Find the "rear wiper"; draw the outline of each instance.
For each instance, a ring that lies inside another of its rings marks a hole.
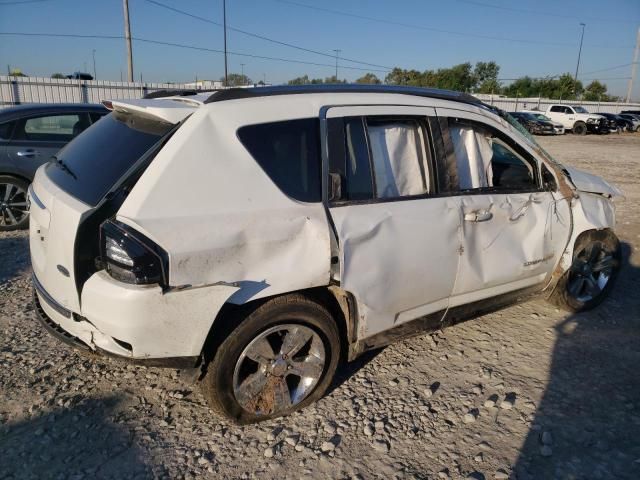
[[[64,162],[64,161],[58,158],[58,157],[54,155],[50,158],[54,161],[54,164],[58,166],[61,170],[73,177],[77,181],[77,177],[71,170]]]

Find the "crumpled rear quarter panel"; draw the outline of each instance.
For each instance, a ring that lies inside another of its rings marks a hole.
[[[174,135],[157,156],[136,185],[118,213],[118,219],[138,229],[167,251],[170,259],[170,286],[198,286],[219,283],[238,283],[241,288],[230,301],[240,304],[250,299],[311,287],[329,284],[330,246],[328,221],[322,204],[298,202],[282,193],[255,161],[236,137],[237,127],[249,123],[261,123],[259,118],[248,122],[222,114],[214,115],[216,109],[223,109],[227,106],[212,105],[198,110]]]

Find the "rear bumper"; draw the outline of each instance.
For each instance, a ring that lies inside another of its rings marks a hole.
[[[107,357],[125,361],[130,363],[154,367],[182,369],[187,369],[196,367],[199,360],[198,356],[190,357],[148,358],[134,358],[130,356],[118,354],[87,343],[83,340],[64,328],[60,323],[56,323],[47,313],[44,309],[40,300],[40,291],[35,285],[37,281],[34,276],[34,288],[33,301],[37,317],[40,322],[47,332],[58,340],[68,345],[86,355],[93,355],[97,357]],[[50,306],[49,298],[43,296],[44,303]]]
[[[94,352],[152,366],[186,368],[195,366],[201,355],[203,345],[219,310],[237,287],[222,285],[175,291],[166,293],[159,287],[143,287],[116,282],[104,272],[97,272],[85,283],[82,294],[82,313],[73,312],[58,303],[45,289],[34,275],[34,300],[37,314],[49,333],[64,342],[87,352]]]

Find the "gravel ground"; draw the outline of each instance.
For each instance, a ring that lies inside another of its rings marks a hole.
[[[239,428],[211,414],[197,388],[175,371],[133,366],[106,359],[85,359],[47,335],[35,320],[30,301],[28,246],[26,233],[0,233],[0,478],[280,478],[397,478],[640,479],[640,331],[640,219],[640,135],[576,136],[541,138],[543,146],[563,162],[603,176],[623,189],[628,197],[618,205],[618,233],[624,244],[625,266],[613,295],[593,312],[571,316],[541,301],[528,302],[430,335],[422,335],[368,355],[353,364],[342,366],[333,390],[320,402],[289,418]]]

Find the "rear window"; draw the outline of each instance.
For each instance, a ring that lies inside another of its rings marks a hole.
[[[77,137],[57,154],[57,160],[50,163],[46,168],[47,174],[58,186],[84,203],[95,206],[126,172],[131,167],[153,146],[157,143],[172,129],[173,125],[168,123],[133,115],[113,112],[101,119]]]
[[[13,131],[14,122],[5,122],[7,123],[0,124],[0,140],[6,140],[10,139],[12,131]]]
[[[314,118],[252,125],[238,129],[238,137],[245,147],[274,183],[287,195],[297,200],[308,202],[321,202],[321,170],[319,132],[319,120]]]

